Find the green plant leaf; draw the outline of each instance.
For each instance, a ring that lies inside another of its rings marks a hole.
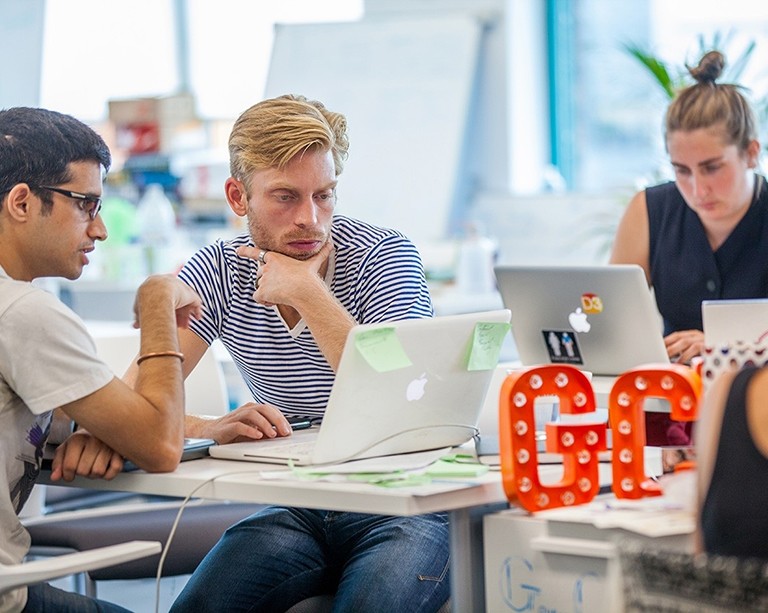
[[[645,66],[670,99],[674,98],[676,91],[676,84],[667,67],[666,63],[637,46],[632,44],[623,45],[627,52],[644,66]]]
[[[727,74],[729,82],[736,83],[740,81],[743,72],[747,65],[756,46],[756,41],[751,41],[747,47],[728,68]]]

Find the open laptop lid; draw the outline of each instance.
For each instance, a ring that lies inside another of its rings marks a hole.
[[[506,307],[511,310],[513,336],[523,365],[567,363],[597,375],[615,376],[641,364],[668,362],[662,334],[662,325],[642,269],[635,265],[606,265],[598,266],[497,266],[495,270],[499,289]]]
[[[464,443],[475,434],[478,417],[505,337],[509,332],[510,311],[506,310],[355,326],[349,333],[326,410],[310,457],[297,463],[321,464],[448,447]],[[275,451],[278,441],[272,440],[265,443],[259,442],[216,446],[211,455],[233,459],[275,462],[281,453]],[[308,432],[292,439],[305,440],[312,434]]]
[[[735,299],[733,300],[706,300],[702,302],[702,315],[705,344],[712,347],[740,341],[748,343],[753,343],[768,340],[768,299]]]
[[[510,311],[495,311],[357,326],[348,336],[312,459],[317,463],[423,450],[463,444],[473,436],[488,386],[497,363],[501,344],[509,330]],[[487,324],[487,332],[477,331]]]

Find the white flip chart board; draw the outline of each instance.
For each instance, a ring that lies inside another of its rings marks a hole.
[[[349,157],[339,181],[337,212],[379,225],[396,228],[417,242],[438,241],[450,234],[451,225],[464,203],[468,179],[463,159],[470,112],[477,76],[483,24],[472,17],[451,16],[403,20],[369,20],[347,23],[277,25],[265,97],[294,93],[323,102],[329,109],[343,113],[348,119],[350,146]]]

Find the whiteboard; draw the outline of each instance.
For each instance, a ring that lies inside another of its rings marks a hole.
[[[267,98],[288,93],[299,94],[321,101],[326,107],[347,116],[350,143],[349,156],[339,180],[337,212],[378,225],[399,229],[417,243],[436,241],[449,235],[455,217],[466,204],[467,166],[464,161],[466,136],[478,69],[482,24],[471,16],[450,16],[446,17],[402,20],[370,20],[346,23],[276,25],[274,45],[265,92]]]

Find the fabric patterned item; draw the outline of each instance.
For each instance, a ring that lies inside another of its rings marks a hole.
[[[701,554],[697,555],[681,552],[664,550],[633,540],[624,540],[617,543],[624,584],[625,612],[630,613],[646,612],[661,613],[743,613],[768,611],[768,563],[756,559]]]
[[[722,373],[741,370],[744,366],[755,366],[759,367],[768,365],[768,343],[749,343],[740,341],[713,347],[705,347],[702,357],[701,372],[700,372],[705,392],[710,384]]]

